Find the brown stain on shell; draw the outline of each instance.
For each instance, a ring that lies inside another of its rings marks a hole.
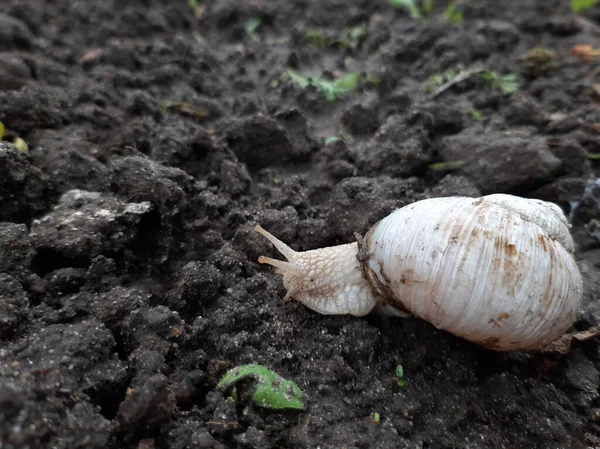
[[[510,314],[506,313],[501,313],[495,318],[490,318],[488,322],[489,324],[493,324],[499,328],[501,328],[501,322],[506,319],[510,317]]]
[[[484,347],[488,349],[495,350],[500,350],[502,349],[502,345],[500,345],[500,339],[497,337],[491,337],[486,339],[478,341],[473,342]]]
[[[543,250],[547,252],[547,255],[550,259],[550,264],[551,268],[548,272],[547,285],[543,295],[540,299],[542,304],[542,310],[547,312],[557,299],[558,292],[555,289],[553,274],[556,269],[559,273],[565,271],[565,264],[563,260],[562,255],[559,249],[561,246],[545,235],[540,235],[538,238],[541,247],[544,240]],[[557,314],[557,315],[550,327],[554,327],[561,316]]]
[[[383,297],[383,303],[393,306],[403,312],[412,313],[406,309],[396,296],[392,288],[391,280],[385,270],[381,261],[378,263],[380,270],[380,274],[383,279],[382,281],[377,275],[368,265],[370,258],[374,255],[370,251],[374,244],[372,240],[373,231],[379,222],[369,230],[362,240],[359,250],[363,250],[363,257],[357,257],[360,265],[363,276],[372,286],[372,288],[376,294]]]
[[[539,243],[545,253],[549,251],[547,242],[547,238],[545,235],[541,234],[539,234],[537,238],[538,243]]]
[[[401,273],[400,278],[400,284],[405,285],[411,286],[416,284],[420,282],[420,281],[415,278],[414,275],[414,270],[410,269],[408,269]],[[381,271],[383,276],[383,267],[380,266]],[[385,280],[388,280],[387,276]]]
[[[504,216],[499,227],[498,234],[493,241],[494,242],[492,268],[492,273],[502,273],[502,284],[507,285],[515,284],[515,279],[519,278],[520,272],[519,260],[521,255],[521,252],[515,243],[508,240],[507,234],[511,236],[521,234],[520,225],[510,221],[508,217]]]
[[[383,266],[383,262],[378,262],[380,274],[383,279],[383,283],[374,271],[367,267],[370,274],[369,279],[377,283],[376,290],[383,296],[386,303],[390,304],[402,311],[409,312],[398,299],[392,287],[392,283]]]
[[[509,243],[507,243],[504,248],[507,257],[514,257],[518,255],[518,252],[515,244]]]

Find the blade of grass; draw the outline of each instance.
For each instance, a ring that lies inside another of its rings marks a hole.
[[[389,0],[389,4],[394,8],[399,9],[406,9],[411,17],[412,18],[418,20],[422,19],[422,15],[417,6],[416,5],[414,0]]]
[[[442,161],[444,162],[439,162],[428,165],[428,168],[432,171],[440,171],[455,170],[459,169],[464,165],[464,161]]]

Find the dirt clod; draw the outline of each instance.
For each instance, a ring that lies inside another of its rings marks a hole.
[[[531,134],[526,130],[502,132],[487,132],[484,137],[467,132],[445,138],[441,151],[447,161],[465,161],[463,171],[475,181],[484,194],[499,191],[517,193],[523,189],[534,188],[547,182],[558,173],[562,162],[551,152],[543,139],[536,137],[532,138]]]

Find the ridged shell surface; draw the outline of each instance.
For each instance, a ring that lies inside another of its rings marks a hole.
[[[539,225],[543,229],[544,229],[550,238],[559,242],[571,253],[574,251],[574,243],[569,230],[569,224],[566,217],[558,205],[548,202],[536,199],[530,199],[504,194],[493,194],[482,197],[484,200],[492,202],[518,214],[524,219]]]
[[[367,274],[379,293],[414,315],[458,336],[495,350],[522,350],[535,349],[550,343],[562,335],[574,322],[582,296],[582,279],[572,254],[573,246],[566,221],[557,206],[535,200],[519,199],[512,203],[509,195],[491,196],[491,200],[460,197],[437,198],[420,201],[393,212],[374,226],[365,237],[365,244],[370,256],[367,262]]]

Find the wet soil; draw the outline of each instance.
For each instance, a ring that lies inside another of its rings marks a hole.
[[[597,339],[573,343],[569,354],[498,353],[480,348],[413,318],[321,316],[296,303],[284,303],[281,279],[256,258],[276,254],[252,228],[258,223],[299,251],[350,242],[395,208],[428,197],[506,192],[558,202],[571,217],[586,294],[574,330],[591,329],[600,319],[600,212],[593,155],[600,152],[599,57],[585,61],[571,54],[574,44],[600,45],[600,5],[573,15],[567,1],[538,0],[458,2],[464,23],[453,23],[444,17],[447,2],[437,0],[430,15],[419,21],[381,0],[199,1],[194,9],[186,0],[2,1],[0,11],[0,118],[7,130],[0,149],[0,447],[12,448],[583,448],[600,447],[600,346]],[[270,411],[236,403],[214,387],[226,368],[257,362],[296,382],[305,394],[305,411]],[[303,88],[283,76],[289,69],[304,76],[337,78],[353,72],[367,73],[370,82],[329,102],[315,87]],[[459,66],[517,76],[517,92],[503,92],[475,73],[438,92],[426,89],[430,77]],[[526,52],[538,46],[554,50],[557,58],[536,58]],[[29,144],[29,152],[19,151],[10,143],[18,135]],[[397,364],[403,365],[406,384],[401,388],[394,377]]]

